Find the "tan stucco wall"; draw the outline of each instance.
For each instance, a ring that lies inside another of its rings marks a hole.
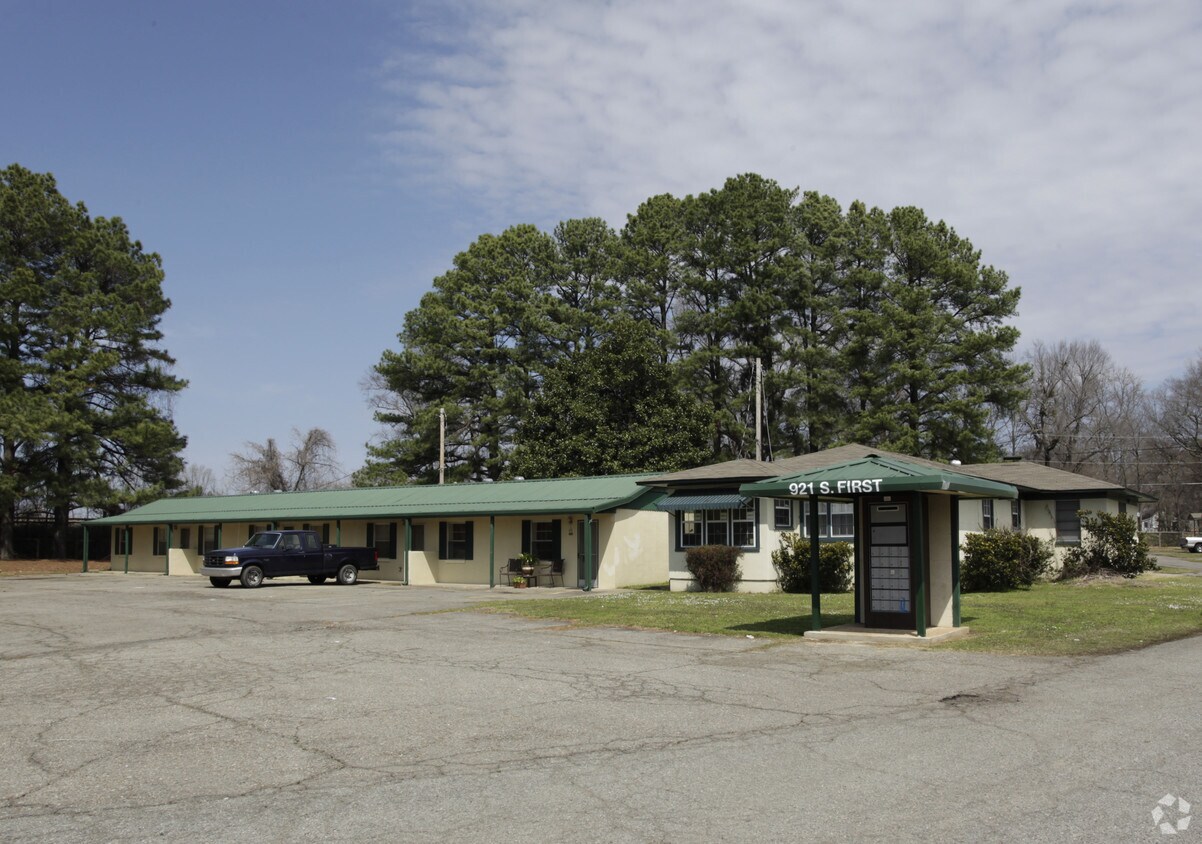
[[[952,547],[953,538],[951,531],[951,499],[945,495],[927,495],[925,499],[927,518],[927,531],[926,542],[929,562],[928,597],[929,614],[928,625],[938,627],[951,627],[953,622]]]
[[[669,514],[658,511],[621,510],[614,515],[608,541],[603,545],[607,549],[599,574],[599,588],[609,588],[660,583],[668,580],[669,541],[670,525]]]

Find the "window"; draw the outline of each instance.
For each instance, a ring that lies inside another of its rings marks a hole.
[[[155,526],[153,529],[153,554],[157,556],[167,556],[167,548],[166,529],[161,527]]]
[[[535,522],[533,526],[533,534],[531,540],[531,553],[540,560],[552,559],[556,556],[555,551],[558,522]]]
[[[326,545],[330,544],[330,523],[323,523],[321,524],[302,524],[302,530],[311,530],[320,534],[322,544]]]
[[[703,521],[699,512],[695,511],[681,511],[679,515],[680,535],[679,548],[698,547],[703,544],[701,539]]]
[[[831,537],[846,538],[852,537],[854,532],[854,505],[849,502],[831,502],[830,507],[830,533]]]
[[[749,547],[755,545],[755,509],[750,505],[745,507],[732,509],[731,513],[733,544],[739,547]]]
[[[1017,499],[1013,499],[1011,502],[1011,527],[1015,530],[1020,530],[1022,526],[1021,509],[1021,502]]]
[[[410,529],[410,548],[414,551],[425,551],[425,525],[421,524],[413,524]]]
[[[132,552],[129,541],[131,532],[128,528],[119,527],[114,529],[112,546],[113,550],[112,555],[124,555]]]
[[[982,529],[987,530],[994,528],[994,502],[990,499],[985,499],[981,501],[982,523]]]
[[[248,532],[247,537],[248,539],[258,532],[256,526],[252,524],[248,526]]]
[[[1076,512],[1080,509],[1080,499],[1075,499],[1056,500],[1056,540],[1059,542],[1076,543],[1080,542],[1081,535],[1080,519]]]
[[[186,550],[191,548],[191,529],[188,527],[183,527],[179,529],[179,547]]]
[[[677,516],[677,551],[708,544],[725,545],[753,548],[757,546],[757,506],[753,503],[746,506],[727,510],[680,511]]]
[[[473,560],[473,522],[455,523],[439,522],[439,560]]]
[[[396,522],[391,523],[376,523],[367,525],[367,545],[375,548],[379,558],[388,559],[397,559],[397,545],[396,541],[397,531]]]
[[[828,502],[818,502],[819,513],[818,528],[818,537],[829,537],[829,523]],[[803,536],[809,537],[811,529],[811,521],[810,502],[807,500],[801,500],[800,507],[802,514]]]
[[[728,521],[728,510],[708,510],[704,512],[706,545],[730,545],[730,533]]]
[[[322,550],[322,543],[319,537],[314,533],[305,533],[307,534],[302,534],[304,547],[306,551],[318,551]]]
[[[774,499],[774,527],[779,530],[791,530],[793,526],[793,501],[789,499]]]
[[[198,550],[202,555],[210,551],[215,550],[218,546],[218,529],[216,525],[202,526],[199,531],[200,546]]]

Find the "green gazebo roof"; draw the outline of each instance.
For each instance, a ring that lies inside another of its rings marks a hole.
[[[954,471],[877,455],[869,455],[863,458],[851,460],[821,468],[741,485],[740,493],[751,496],[784,498],[817,495],[825,497],[849,497],[861,494],[894,493],[918,491],[993,498],[1017,499],[1017,489],[1012,485],[972,476]]]

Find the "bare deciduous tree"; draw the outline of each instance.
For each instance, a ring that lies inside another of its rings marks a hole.
[[[243,492],[297,491],[327,488],[339,482],[344,473],[337,459],[336,446],[330,434],[322,428],[315,428],[303,433],[294,427],[290,446],[282,451],[272,437],[264,443],[246,442],[246,452],[230,454],[233,465],[231,480],[233,486]]]

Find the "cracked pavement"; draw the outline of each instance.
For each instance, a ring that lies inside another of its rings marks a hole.
[[[202,579],[99,574],[0,579],[0,841],[179,841],[560,841],[929,840],[1128,841],[1159,839],[1150,811],[1167,792],[1202,806],[1198,687],[1202,669],[1202,637],[1121,655],[1074,659],[1018,658],[942,651],[581,628],[473,612],[434,613],[500,597],[479,589],[401,587],[367,583],[351,588],[272,580],[259,590],[213,589]]]

